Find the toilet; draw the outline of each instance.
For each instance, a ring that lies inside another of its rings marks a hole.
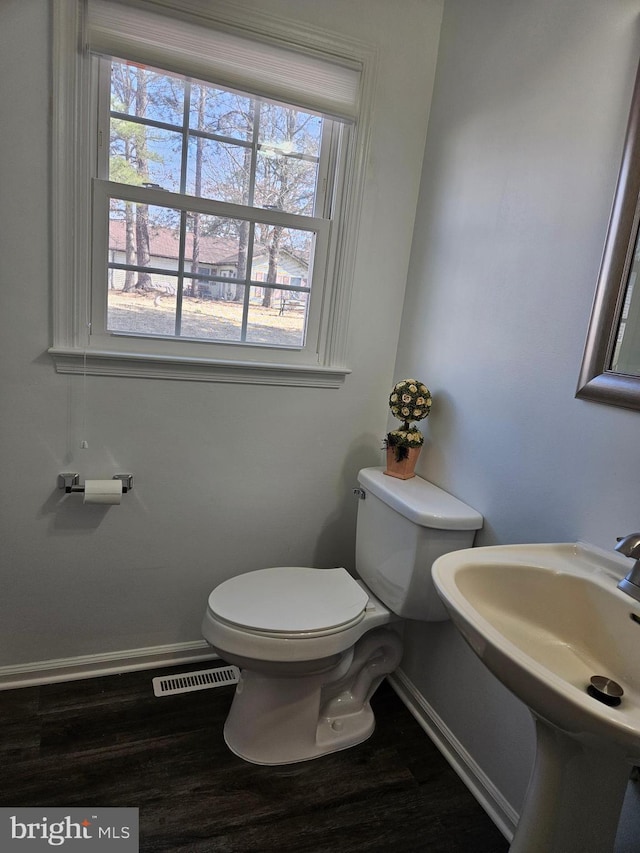
[[[240,677],[224,729],[224,738],[231,751],[248,762],[265,765],[283,765],[307,760],[359,744],[373,733],[375,722],[369,700],[384,677],[396,669],[402,657],[401,620],[440,621],[449,618],[431,580],[431,564],[443,554],[472,546],[476,530],[482,526],[482,516],[462,502],[418,476],[404,481],[383,474],[383,468],[364,468],[359,473],[355,564],[358,577],[354,578],[344,568],[276,567],[258,569],[224,581],[211,592],[202,625],[203,636],[224,661],[240,667]]]

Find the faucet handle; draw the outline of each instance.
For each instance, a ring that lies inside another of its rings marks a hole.
[[[635,559],[640,559],[640,533],[634,533],[626,536],[617,538],[617,545],[615,546],[615,550],[628,557]]]

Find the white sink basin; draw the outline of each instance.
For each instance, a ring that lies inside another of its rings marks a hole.
[[[531,709],[537,724],[538,752],[534,774],[512,850],[533,851],[610,850],[630,763],[640,763],[640,604],[615,586],[631,567],[631,561],[579,543],[495,546],[457,551],[442,556],[433,564],[433,580],[455,624],[485,665]],[[586,693],[592,676],[604,676],[618,683],[624,691],[619,705],[612,707]],[[608,835],[599,837],[591,825],[596,815],[600,830],[608,819]],[[527,830],[519,831],[526,815]],[[563,832],[562,823],[573,827]],[[548,826],[543,838],[541,824]],[[547,829],[555,820],[556,828]],[[576,787],[580,796],[571,793]]]
[[[631,563],[580,544],[542,544],[487,547],[453,552],[438,559],[433,568],[434,582],[458,628],[490,670],[534,711],[559,727],[572,732],[589,732],[617,742],[634,761],[640,758],[640,604],[616,588],[616,584]],[[593,675],[605,676],[619,683],[625,692],[619,707],[609,707],[585,692]]]

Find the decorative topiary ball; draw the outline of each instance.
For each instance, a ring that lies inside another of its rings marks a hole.
[[[429,415],[432,403],[431,394],[428,388],[422,383],[414,379],[406,379],[397,383],[392,390],[389,400],[390,409],[394,417],[407,423],[424,419]]]

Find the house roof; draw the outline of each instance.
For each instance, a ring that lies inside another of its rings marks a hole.
[[[232,264],[237,264],[238,242],[232,238],[206,236],[201,235],[199,245],[199,259],[200,263],[217,264],[223,263]],[[174,229],[161,226],[149,225],[150,255],[169,259],[177,259],[179,255],[179,245],[178,232]],[[124,252],[126,248],[125,227],[125,222],[120,220],[111,220],[109,232],[109,249]],[[193,232],[186,232],[185,256],[191,258],[193,251]]]
[[[233,238],[201,235],[199,246],[199,263],[212,265],[237,266],[238,260],[238,241]],[[177,260],[179,256],[179,242],[177,229],[161,226],[149,225],[149,252],[152,257]],[[126,252],[125,224],[124,220],[111,220],[109,231],[109,250]],[[288,257],[304,276],[308,272],[308,266],[304,260],[281,248],[280,257]],[[266,259],[268,255],[266,247],[256,243],[253,256],[254,263],[259,259]],[[193,252],[193,232],[186,232],[185,257],[191,259]]]

